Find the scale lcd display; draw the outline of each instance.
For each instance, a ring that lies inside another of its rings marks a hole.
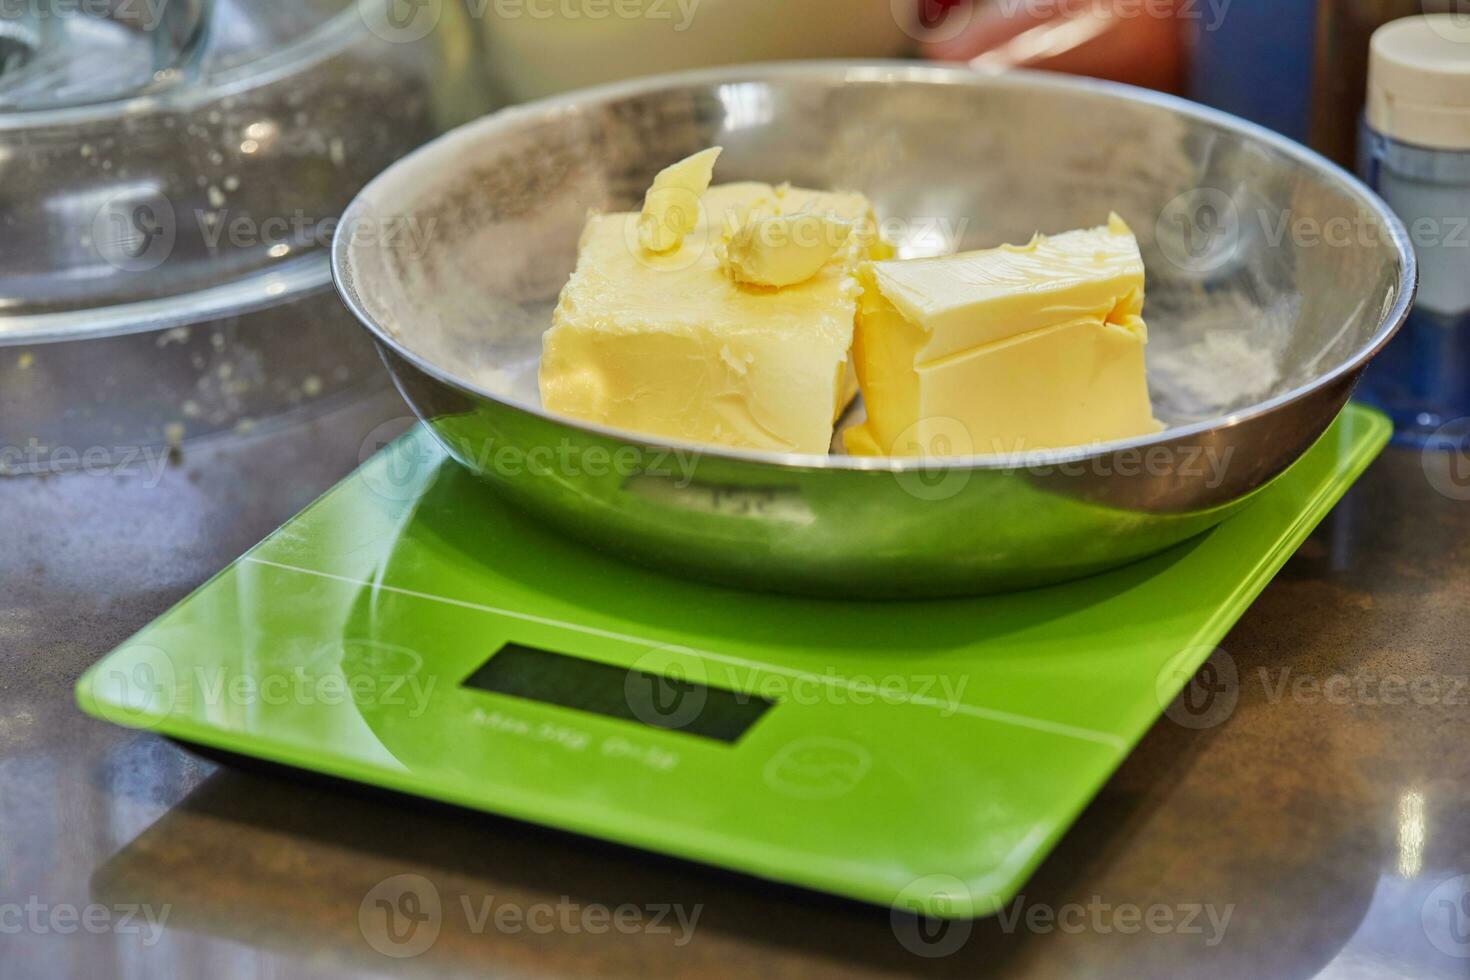
[[[729,691],[677,677],[624,668],[518,644],[506,644],[463,682],[467,687],[596,714],[647,726],[734,744],[777,702],[753,694]]]

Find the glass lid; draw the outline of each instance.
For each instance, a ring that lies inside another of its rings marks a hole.
[[[119,333],[167,326],[178,317],[235,312],[276,302],[285,294],[326,287],[326,254],[337,217],[360,186],[408,150],[448,127],[489,108],[472,72],[478,60],[464,48],[472,33],[449,4],[432,31],[409,37],[385,29],[394,0],[0,0],[0,343]]]

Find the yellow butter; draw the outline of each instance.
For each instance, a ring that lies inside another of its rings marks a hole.
[[[830,261],[851,235],[853,224],[824,214],[798,213],[785,215],[753,215],[737,230],[728,243],[722,246],[721,263],[734,280],[745,284],[778,288],[793,285],[808,280]]]
[[[1136,240],[1124,222],[1114,214],[1107,226],[1034,239],[1029,244],[907,262],[874,262],[862,270],[864,290],[854,354],[868,420],[844,434],[848,452],[865,455],[951,455],[1013,453],[1086,444],[1159,431],[1147,390],[1144,351],[1148,335],[1143,319],[1144,269]]]
[[[860,194],[828,193],[756,183],[737,183],[711,187],[702,198],[701,218],[674,250],[648,253],[629,230],[640,219],[637,213],[593,215],[583,231],[576,270],[563,290],[544,341],[539,378],[543,407],[559,414],[612,427],[684,441],[760,450],[827,453],[835,419],[856,392],[850,357],[859,289],[855,274],[865,260],[885,256],[869,201]],[[752,213],[778,214],[788,209],[829,212],[859,230],[809,279],[776,291],[736,283],[720,266],[716,247]]]
[[[714,147],[692,155],[662,170],[656,177],[646,196],[639,223],[639,240],[642,247],[651,252],[662,253],[675,249],[699,222],[699,200],[710,186],[714,166],[723,148]]]

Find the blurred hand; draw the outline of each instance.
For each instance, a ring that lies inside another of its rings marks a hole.
[[[1087,75],[1172,91],[1181,83],[1182,43],[1176,0],[916,0],[926,25],[947,22],[965,25],[956,36],[938,40],[951,31],[933,30],[935,40],[921,44],[924,55],[938,60],[971,61],[979,67],[1030,67]]]

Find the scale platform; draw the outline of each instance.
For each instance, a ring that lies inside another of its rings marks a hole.
[[[599,555],[521,516],[443,456],[422,427],[414,429],[89,671],[78,683],[79,705],[92,715],[206,747],[486,811],[831,893],[945,918],[989,915],[1007,902],[1246,608],[1385,444],[1391,429],[1382,415],[1351,405],[1311,451],[1237,517],[1174,550],[1107,574],[1066,585],[1001,596],[927,602],[849,603],[746,593],[666,576]]]

